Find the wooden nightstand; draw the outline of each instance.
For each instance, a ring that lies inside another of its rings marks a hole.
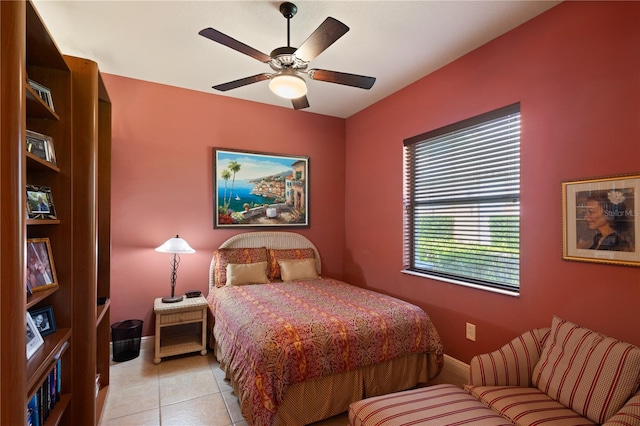
[[[171,303],[163,303],[161,298],[156,298],[154,304],[154,310],[156,318],[155,345],[155,352],[154,363],[159,364],[164,357],[199,351],[201,355],[206,355],[206,336],[207,300],[202,296],[192,298],[184,298],[181,302]]]

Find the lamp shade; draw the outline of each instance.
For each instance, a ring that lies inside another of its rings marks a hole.
[[[307,91],[305,80],[301,77],[292,73],[281,73],[272,78],[269,84],[269,87],[272,92],[281,97],[288,99],[296,99],[306,95]]]
[[[156,251],[166,253],[186,254],[195,253],[195,250],[191,248],[187,242],[183,239],[176,235],[177,237],[171,238],[164,243],[160,246],[155,249]]]

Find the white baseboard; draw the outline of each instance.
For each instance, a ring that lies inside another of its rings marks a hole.
[[[155,350],[155,336],[142,336],[141,339],[140,346],[140,350]],[[113,342],[110,342],[110,358],[112,358],[113,354]]]
[[[155,336],[145,336],[141,338],[141,350],[155,350]]]

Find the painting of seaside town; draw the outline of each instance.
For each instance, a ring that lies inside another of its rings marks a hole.
[[[255,227],[273,227],[308,226],[308,157],[288,156],[218,149],[214,148],[213,159],[214,203],[214,228]]]

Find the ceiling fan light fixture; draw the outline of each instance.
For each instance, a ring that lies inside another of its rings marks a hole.
[[[273,77],[270,82],[269,85],[270,90],[275,94],[286,99],[296,99],[306,95],[307,89],[305,81],[302,77],[292,74],[286,73],[288,74],[279,74]]]

